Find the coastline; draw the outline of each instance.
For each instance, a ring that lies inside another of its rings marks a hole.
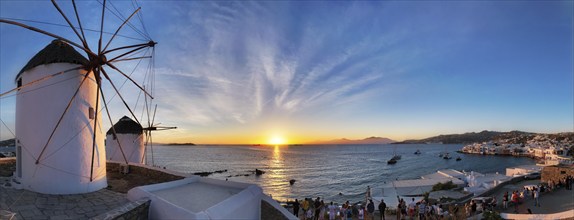
[[[101,200],[112,201],[110,206],[106,208],[98,204],[96,211],[67,205],[75,213],[69,212],[50,212],[46,209],[37,207],[44,207],[40,204],[34,205],[40,214],[35,216],[54,216],[54,214],[64,214],[70,217],[95,217],[105,215],[114,210],[114,206],[125,206],[130,203],[125,198],[127,190],[137,186],[170,181],[184,178],[184,176],[177,176],[171,171],[158,168],[147,168],[140,166],[130,166],[130,175],[120,174],[119,163],[112,162],[108,162],[108,172],[109,184],[108,188],[102,190],[81,198],[88,203],[80,203],[86,205],[96,203]],[[569,199],[563,196],[568,194],[558,192],[543,194],[541,201],[545,204],[549,204],[544,209],[532,208],[532,200],[527,200],[518,206],[518,212],[523,214],[528,213],[528,209],[532,209],[538,214],[547,214],[563,212],[570,210],[567,207],[574,207],[574,198]],[[521,188],[525,185],[540,184],[541,180],[527,180],[520,176],[514,178],[492,189],[471,197],[484,196],[490,196],[501,197],[502,192],[511,189]],[[262,216],[264,215],[274,219],[281,218],[283,215],[276,211],[269,205],[262,202]],[[452,210],[456,207],[463,207],[465,203],[469,201],[469,197],[463,198],[444,203],[446,209]],[[0,170],[15,170],[15,158],[9,158],[0,160]],[[11,210],[15,211],[17,217],[34,217],[30,213],[35,213],[33,211],[17,208]],[[396,208],[392,206],[387,206],[385,217],[396,217]],[[11,194],[6,200],[13,202],[14,192],[5,191],[5,187],[2,187],[4,197]],[[71,197],[65,196],[60,196],[58,203],[69,204],[68,198],[78,198],[72,195]],[[288,205],[293,201],[279,201],[286,208],[292,212],[292,206]],[[42,198],[52,198],[48,195],[44,195],[33,193],[27,196]],[[497,213],[505,214],[506,209],[496,208]],[[454,216],[465,216],[469,214],[458,211]],[[566,205],[557,206],[550,205],[557,203],[565,203]],[[430,199],[429,202],[435,203],[438,201]],[[352,202],[354,206],[362,202]],[[375,213],[378,217],[379,210]],[[144,204],[139,201],[139,205]]]

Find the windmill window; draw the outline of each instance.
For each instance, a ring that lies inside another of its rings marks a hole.
[[[93,107],[89,107],[89,119],[94,119],[95,117],[95,112]]]
[[[17,82],[17,86],[18,88],[22,86],[22,78],[18,78]]]

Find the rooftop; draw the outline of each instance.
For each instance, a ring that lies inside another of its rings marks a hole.
[[[235,188],[204,183],[202,182],[194,182],[176,187],[164,189],[156,191],[152,191],[153,194],[160,197],[173,204],[197,213],[207,209],[242,191],[243,189],[239,188]],[[182,195],[194,195],[192,196],[180,196]]]
[[[89,61],[83,56],[79,53],[71,46],[67,43],[61,40],[56,39],[52,41],[52,42],[30,59],[26,65],[22,69],[16,77],[17,80],[21,74],[26,71],[38,66],[46,64],[57,63],[70,63],[75,64],[86,65]]]

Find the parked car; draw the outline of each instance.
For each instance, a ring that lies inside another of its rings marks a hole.
[[[536,173],[531,173],[524,176],[524,179],[528,179],[530,180],[535,179],[539,179],[541,178],[541,174],[538,172],[534,172]]]

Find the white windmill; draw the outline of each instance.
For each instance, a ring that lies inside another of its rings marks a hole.
[[[155,165],[153,161],[153,146],[151,132],[152,131],[174,129],[177,127],[166,127],[155,125],[153,125],[153,118],[152,121],[151,126],[144,128],[137,122],[126,116],[124,116],[106,132],[106,159],[112,161],[124,161],[126,160],[130,163],[141,164],[145,164],[146,160],[146,146],[149,145],[152,152],[152,165]],[[144,142],[144,134],[145,136],[145,145]],[[155,109],[154,111],[154,119],[155,117]]]
[[[106,134],[106,159],[112,161],[122,161],[126,160],[131,163],[142,163],[145,156],[145,149],[144,144],[143,129],[141,125],[128,117],[124,115],[117,123],[113,125],[113,130],[111,127]]]
[[[124,21],[111,36],[105,46],[102,39],[105,13],[108,9],[104,0],[102,10],[97,51],[90,48],[84,32],[78,11],[74,0],[72,2],[78,28],[71,22],[56,2],[52,0],[53,4],[79,39],[79,44],[58,35],[8,19],[0,19],[0,23],[15,25],[52,37],[56,39],[33,57],[16,77],[17,88],[0,94],[0,97],[16,91],[16,138],[17,164],[15,180],[20,183],[18,187],[32,191],[48,194],[71,194],[92,192],[107,187],[106,172],[106,152],[104,148],[104,136],[102,131],[101,112],[105,107],[110,124],[112,124],[102,86],[104,79],[108,82],[135,120],[134,113],[124,99],[109,75],[117,73],[130,81],[145,94],[146,104],[148,98],[153,99],[150,93],[132,79],[117,66],[119,62],[152,58],[152,56],[135,56],[146,49],[153,49],[156,43],[146,33],[146,40],[142,43],[113,47],[111,43],[126,24],[131,27],[129,20],[140,11],[139,7]],[[74,47],[85,53],[87,58],[81,55]],[[122,149],[122,143],[116,138],[117,145]],[[127,164],[128,160],[124,156],[122,161]],[[116,133],[112,126],[112,134]]]

